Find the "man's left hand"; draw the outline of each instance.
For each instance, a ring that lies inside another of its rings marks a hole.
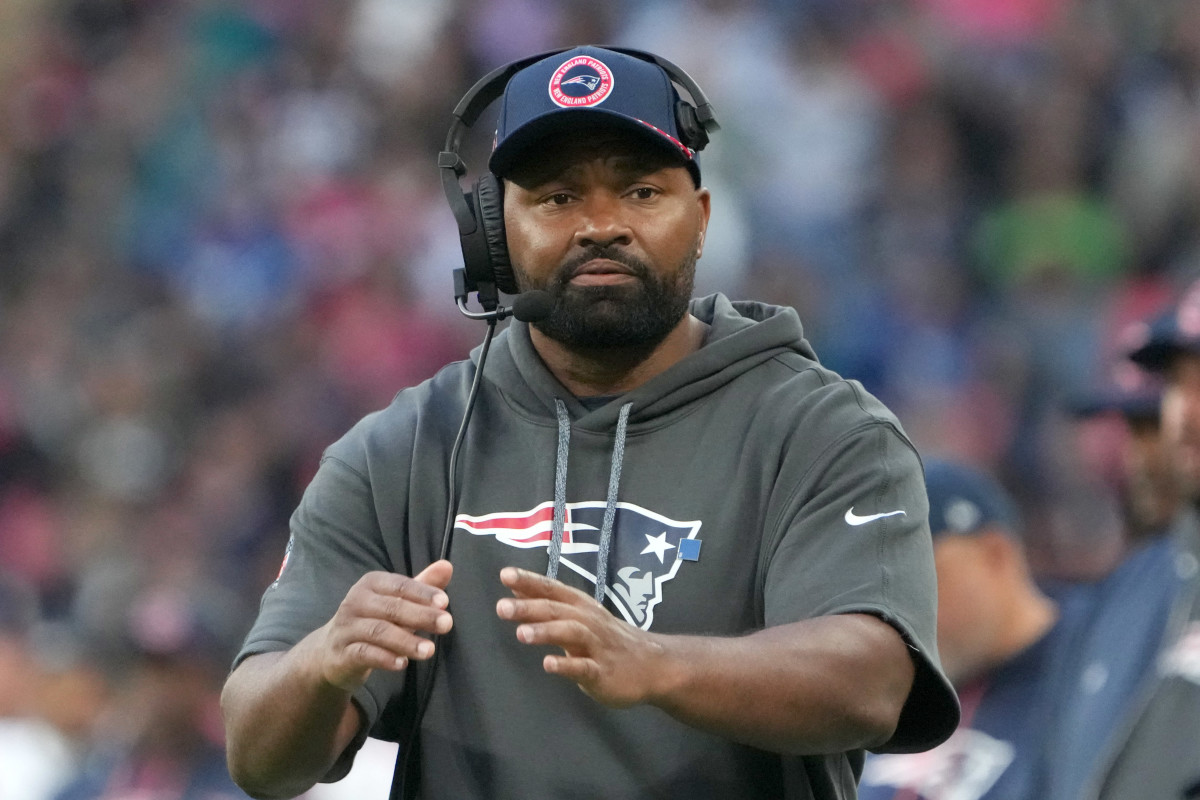
[[[514,597],[501,599],[496,605],[499,618],[517,623],[516,636],[522,643],[533,645],[548,645],[562,648],[564,655],[546,655],[542,662],[545,672],[574,680],[586,694],[604,705],[621,708],[648,701],[671,672],[665,668],[666,654],[662,637],[642,630],[614,616],[591,597],[556,580],[514,567],[505,567],[500,574],[501,582],[513,592]]]

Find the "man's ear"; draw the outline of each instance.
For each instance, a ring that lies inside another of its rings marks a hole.
[[[1011,534],[999,528],[991,527],[977,532],[974,536],[983,550],[989,565],[997,571],[1009,569],[1014,565],[1023,561],[1024,555],[1022,546]]]

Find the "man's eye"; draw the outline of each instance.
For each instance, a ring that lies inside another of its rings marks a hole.
[[[571,201],[571,196],[566,193],[556,193],[551,195],[547,198],[547,202],[553,205],[563,205]]]
[[[633,190],[632,194],[636,199],[643,200],[649,200],[656,196],[656,190],[650,187],[638,187]]]

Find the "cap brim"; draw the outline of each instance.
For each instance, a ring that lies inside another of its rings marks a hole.
[[[1183,352],[1198,352],[1197,348],[1187,348],[1175,343],[1159,341],[1152,341],[1129,353],[1128,358],[1136,364],[1151,372],[1161,372],[1165,371],[1171,359],[1176,355]]]
[[[1151,419],[1159,417],[1160,399],[1158,394],[1150,393],[1138,395],[1114,391],[1110,392],[1100,392],[1070,400],[1067,404],[1067,410],[1072,416],[1083,419],[1109,413],[1118,413],[1128,418]]]
[[[545,147],[547,138],[580,132],[597,134],[613,130],[630,133],[640,137],[648,144],[688,169],[698,186],[700,182],[699,165],[694,155],[690,158],[681,150],[682,145],[651,126],[625,115],[598,108],[559,109],[534,118],[506,136],[503,142],[494,150],[489,159],[489,170],[498,177],[506,177],[528,156],[534,155]]]

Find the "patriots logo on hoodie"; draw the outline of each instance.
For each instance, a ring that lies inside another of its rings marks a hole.
[[[664,585],[676,575],[683,561],[696,560],[699,543],[696,536],[701,526],[701,521],[676,521],[630,503],[618,502],[616,508],[605,596],[628,622],[648,631],[653,623],[655,607],[662,601]],[[548,501],[524,512],[500,512],[479,516],[460,514],[456,517],[455,528],[479,536],[492,536],[505,545],[520,548],[549,548],[552,536],[553,502]],[[606,503],[602,500],[567,504],[560,563],[595,584],[597,554]]]

